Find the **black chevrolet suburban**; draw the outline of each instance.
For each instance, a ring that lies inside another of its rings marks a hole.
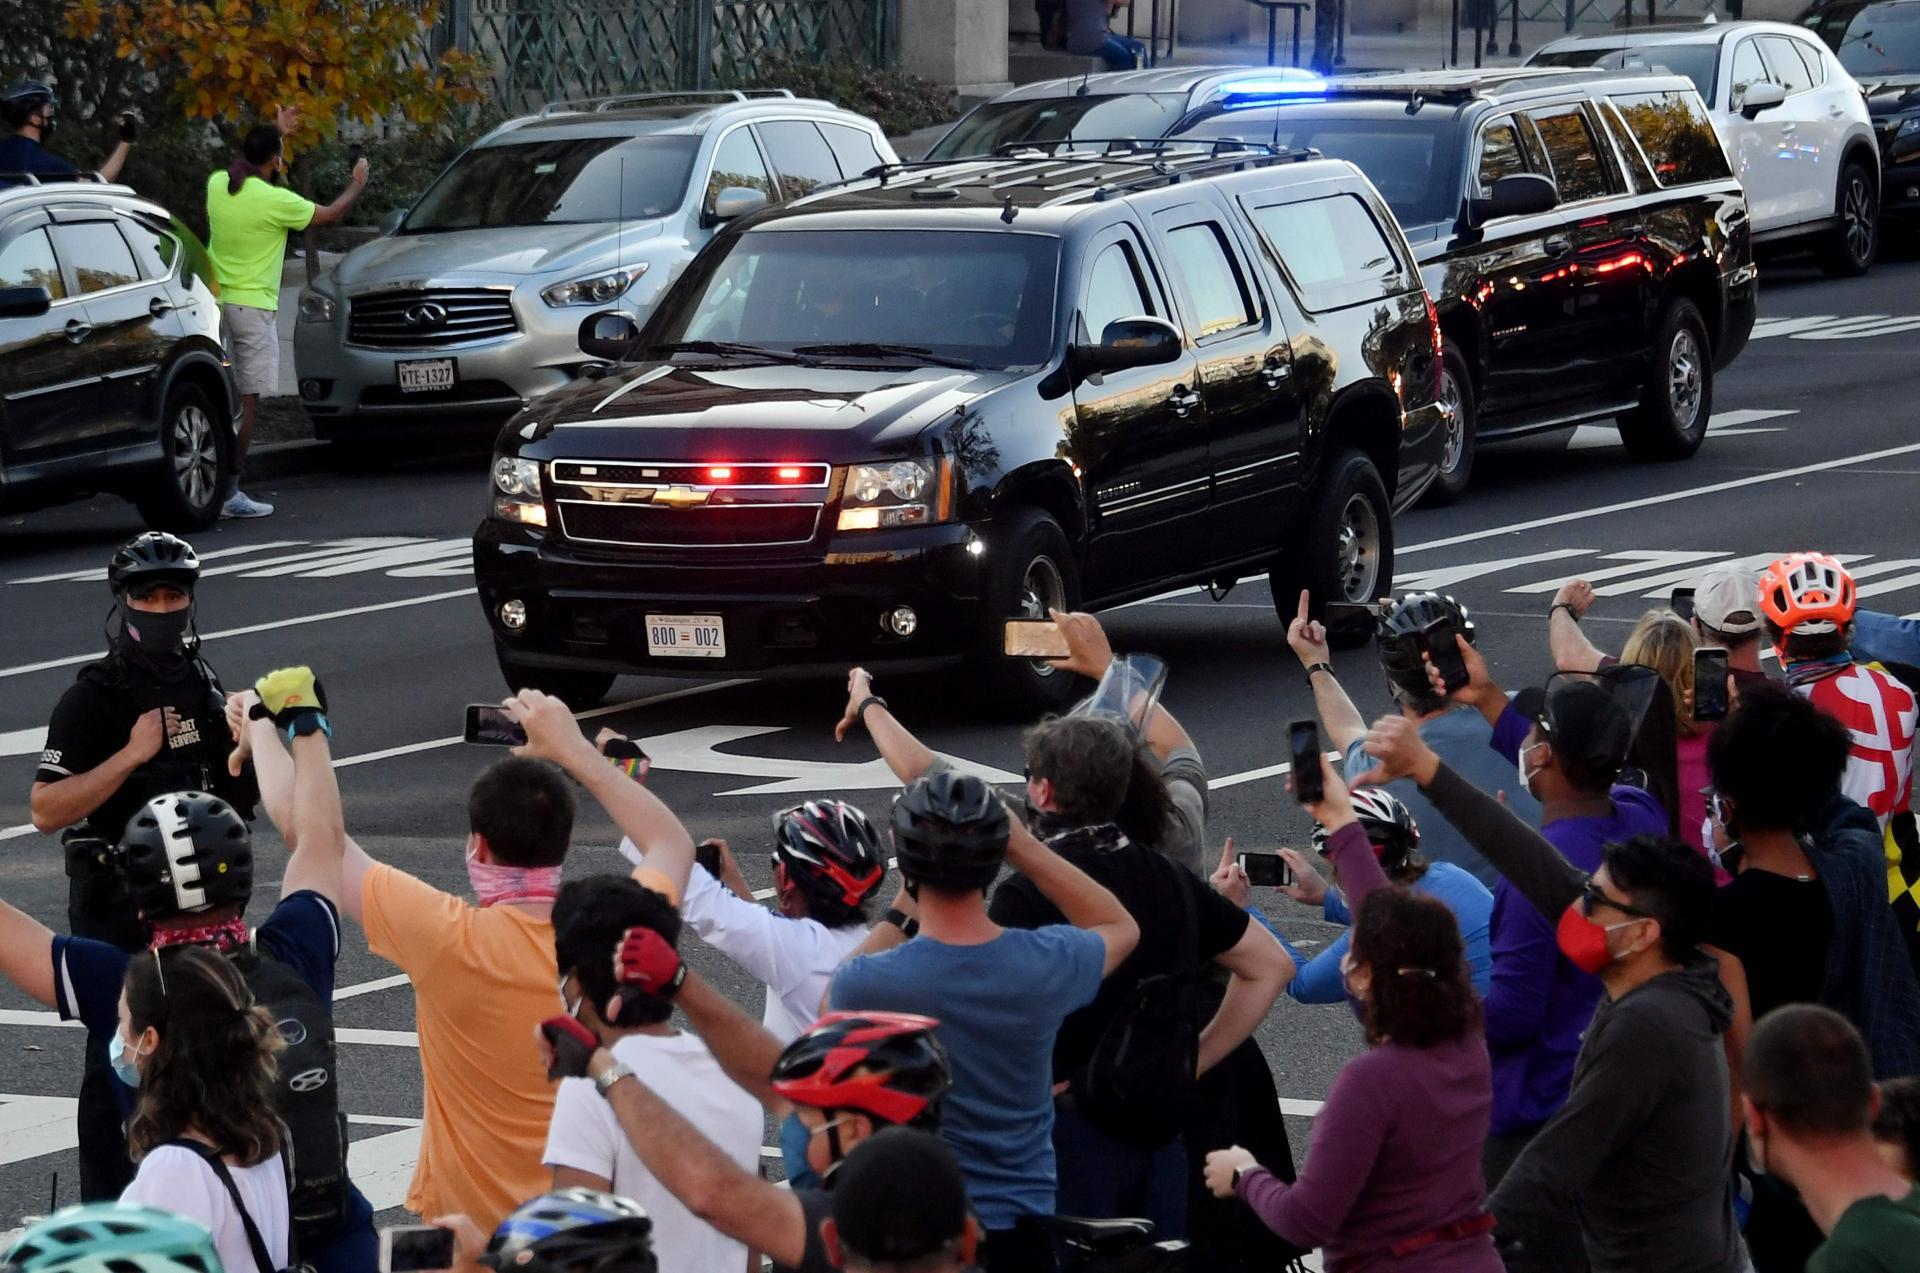
[[[621,672],[702,674],[883,661],[924,665],[976,657],[1010,705],[1057,705],[1073,692],[1068,675],[1001,655],[1003,621],[1272,572],[1282,614],[1303,585],[1319,600],[1371,601],[1392,584],[1393,514],[1419,496],[1437,472],[1442,438],[1437,327],[1409,247],[1370,182],[1349,164],[1262,146],[1121,141],[1060,143],[1043,153],[903,165],[735,223],[692,262],[642,330],[617,312],[584,323],[582,349],[615,365],[533,404],[502,429],[474,554],[478,589],[507,681],[590,702]]]
[[[1247,138],[1346,158],[1367,174],[1394,211],[1416,255],[1446,338],[1443,390],[1453,424],[1434,497],[1455,498],[1467,488],[1477,442],[1616,418],[1624,444],[1637,459],[1679,459],[1695,453],[1704,438],[1711,412],[1713,376],[1743,349],[1754,322],[1758,290],[1746,201],[1692,82],[1674,75],[1547,68],[1359,76],[1217,97],[1174,126],[1172,135],[1200,139]]]

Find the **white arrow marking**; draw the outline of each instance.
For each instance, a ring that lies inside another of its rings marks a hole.
[[[785,732],[786,726],[709,725],[642,739],[641,744],[655,768],[686,772],[736,774],[776,779],[778,781],[717,793],[726,796],[808,792],[826,790],[882,790],[900,787],[899,780],[880,758],[864,762],[827,762],[733,755],[716,749],[741,740]],[[1016,775],[958,757],[944,756],[954,767],[991,783],[1011,783],[1021,781]]]
[[[1466,581],[1520,566],[1589,555],[1596,551],[1585,549],[1560,549],[1460,565],[1397,573],[1394,581],[1396,589],[1444,590]]]
[[[1875,315],[1858,317],[1830,326],[1794,334],[1793,339],[1821,341],[1861,339],[1901,333],[1920,328],[1920,316],[1900,316],[1892,317]]]
[[[65,572],[10,580],[10,584],[28,584],[54,582],[104,582],[108,576],[105,566],[73,572]],[[273,541],[208,551],[197,554],[202,562],[243,554],[299,546],[307,541],[290,540],[286,541]]]
[[[1792,336],[1802,332],[1813,330],[1835,321],[1835,315],[1812,315],[1810,316],[1770,318],[1756,321],[1749,340],[1756,340],[1784,336]]]
[[[1603,559],[1629,561],[1634,564],[1581,573],[1580,577],[1591,582],[1643,575],[1651,569],[1663,566],[1678,566],[1728,555],[1723,551],[1680,551],[1634,550],[1603,555]],[[1504,589],[1510,593],[1554,593],[1565,581],[1563,577],[1520,585]]]

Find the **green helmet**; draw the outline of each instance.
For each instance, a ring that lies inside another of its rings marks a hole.
[[[132,1204],[101,1202],[68,1207],[22,1231],[0,1258],[9,1273],[224,1273],[209,1231],[197,1222],[160,1210]]]

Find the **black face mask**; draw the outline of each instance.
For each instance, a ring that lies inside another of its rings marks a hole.
[[[175,676],[191,666],[191,653],[187,641],[193,625],[193,606],[167,613],[137,611],[123,597],[117,604],[118,630],[113,638],[117,653],[132,662],[160,676]]]

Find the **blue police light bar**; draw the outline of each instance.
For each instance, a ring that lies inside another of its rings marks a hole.
[[[1322,78],[1297,71],[1295,75],[1231,81],[1220,86],[1216,91],[1228,108],[1270,102],[1276,98],[1306,96],[1325,93],[1328,87]]]

